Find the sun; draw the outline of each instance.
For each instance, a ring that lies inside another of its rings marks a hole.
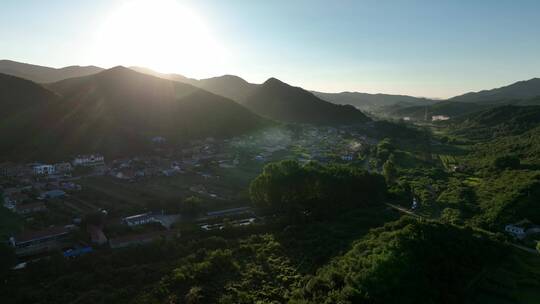
[[[172,0],[134,0],[122,4],[110,14],[99,31],[97,43],[99,61],[108,66],[121,65],[146,67],[162,72],[176,72],[192,77],[205,77],[219,73],[219,68],[223,65],[226,55],[226,51],[214,36],[202,18],[188,8]]]

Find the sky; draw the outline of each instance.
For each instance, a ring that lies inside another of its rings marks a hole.
[[[371,93],[401,94],[438,98],[446,98],[467,92],[493,88],[540,76],[540,0],[396,0],[392,1],[378,0],[278,0],[268,1],[246,0],[102,0],[83,1],[59,0],[0,0],[0,58],[54,67],[73,65],[95,65],[108,68],[118,65],[147,67],[163,72],[170,72],[196,78],[204,78],[233,73],[253,83],[260,83],[271,77],[311,90],[327,92],[355,91]]]

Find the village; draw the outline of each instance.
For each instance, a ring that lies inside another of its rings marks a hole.
[[[14,247],[21,263],[45,257],[60,250],[66,258],[71,258],[104,248],[116,249],[180,236],[186,225],[205,231],[256,224],[262,220],[250,206],[247,190],[250,181],[258,174],[266,163],[286,159],[295,159],[302,163],[313,160],[324,163],[362,161],[363,152],[377,141],[360,134],[354,130],[325,127],[307,127],[292,130],[280,127],[267,129],[257,133],[229,139],[207,138],[203,140],[194,140],[179,147],[169,145],[166,138],[158,136],[150,139],[154,149],[154,154],[109,160],[99,153],[75,156],[71,159],[53,163],[36,162],[25,164],[6,162],[0,164],[0,191],[4,208],[10,212],[3,217],[16,217],[21,224],[17,230],[4,232],[10,245]],[[178,207],[185,201],[195,202],[195,211]]]

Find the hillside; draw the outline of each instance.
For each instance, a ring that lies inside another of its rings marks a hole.
[[[372,94],[356,92],[326,93],[320,92],[312,92],[318,97],[322,99],[336,104],[347,105],[347,104],[352,105],[362,110],[369,111],[375,111],[383,107],[391,106],[400,104],[406,106],[411,106],[431,104],[437,101],[425,98],[402,95],[376,94]]]
[[[63,99],[45,112],[33,114],[40,118],[46,115],[48,123],[46,128],[32,135],[27,143],[11,142],[11,150],[19,148],[27,152],[22,155],[42,158],[58,158],[79,153],[99,152],[109,156],[131,155],[145,152],[150,146],[150,137],[163,136],[172,144],[179,143],[184,140],[209,136],[222,137],[235,135],[249,131],[262,125],[263,121],[257,116],[232,101],[189,85],[145,75],[123,67],[118,67],[93,75],[61,81],[47,86]],[[32,121],[36,116],[25,116],[17,121]]]
[[[47,128],[52,121],[54,110],[60,105],[61,99],[58,95],[31,81],[13,76],[0,74],[0,105],[2,109],[0,112],[0,145],[0,159],[10,156],[17,156],[27,152],[26,144],[33,140],[34,136]]]
[[[247,97],[253,92],[257,85],[248,82],[240,77],[232,75],[226,75],[204,79],[196,79],[190,78],[177,74],[168,74],[156,72],[150,69],[141,67],[130,67],[130,69],[146,74],[166,79],[180,82],[190,84],[215,94],[220,95],[238,102],[239,103],[244,103]]]
[[[336,105],[322,100],[313,94],[298,87],[293,87],[274,78],[270,78],[264,83],[255,89],[253,93],[246,100],[245,105],[254,112],[262,116],[276,120],[286,122],[317,124],[351,124],[369,121],[370,119],[361,112],[350,105]]]
[[[510,85],[498,88],[476,92],[472,92],[450,98],[451,101],[472,102],[496,102],[501,100],[510,99],[520,100],[521,99],[527,99],[540,96],[540,78],[534,78],[529,80],[517,82]]]
[[[7,60],[0,60],[0,73],[11,75],[40,83],[49,83],[75,77],[79,77],[97,73],[103,70],[102,68],[91,66],[70,66],[58,69],[54,68],[30,64],[23,63]]]
[[[491,108],[482,111],[463,116],[455,121],[451,122],[451,129],[453,134],[462,136],[473,139],[489,139],[501,136],[517,135],[532,129],[540,124],[540,106],[519,106],[508,105]]]

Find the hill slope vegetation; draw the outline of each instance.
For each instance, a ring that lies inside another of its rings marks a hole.
[[[247,98],[245,105],[254,112],[262,116],[276,120],[286,122],[329,125],[362,123],[370,120],[367,116],[352,106],[348,105],[336,105],[320,99],[313,94],[298,87],[293,87],[274,78],[270,78],[264,83],[255,89],[252,95]]]

